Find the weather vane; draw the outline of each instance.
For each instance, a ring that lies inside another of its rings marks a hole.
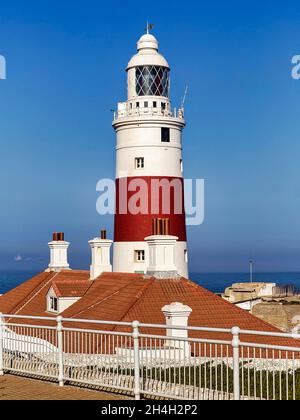
[[[147,22],[147,33],[148,35],[153,28],[154,28],[154,24]]]

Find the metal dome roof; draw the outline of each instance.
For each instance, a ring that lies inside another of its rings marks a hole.
[[[128,70],[134,67],[149,65],[155,66],[159,66],[167,68],[171,68],[170,67],[166,59],[158,52],[159,44],[156,38],[151,34],[144,34],[139,40],[137,44],[137,48],[138,52],[135,56],[133,56],[128,65],[126,70]]]

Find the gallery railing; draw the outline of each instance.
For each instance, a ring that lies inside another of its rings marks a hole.
[[[9,372],[33,376],[47,380],[55,380],[63,387],[65,383],[90,385],[95,387],[121,391],[134,395],[136,399],[157,397],[170,399],[207,400],[300,400],[300,335],[240,330],[239,328],[223,329],[188,327],[171,327],[163,325],[142,324],[136,321],[132,323],[55,318],[0,315],[0,375]]]

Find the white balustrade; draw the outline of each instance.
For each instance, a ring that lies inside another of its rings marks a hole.
[[[28,317],[0,314],[0,375],[7,372],[52,379],[56,379],[61,386],[68,382],[129,392],[138,400],[144,396],[176,399],[207,400],[300,400],[299,384],[300,378],[300,335],[254,331],[245,331],[238,328],[224,329],[163,325],[101,321],[38,317]],[[265,344],[272,342],[271,337],[283,345]],[[292,343],[288,348],[284,343]],[[215,336],[219,339],[210,338]]]

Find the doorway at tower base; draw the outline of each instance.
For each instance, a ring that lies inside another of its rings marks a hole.
[[[114,272],[125,273],[146,273],[149,265],[149,255],[148,244],[145,242],[118,242],[114,244],[113,269]],[[175,250],[175,264],[178,270],[178,274],[183,277],[189,279],[188,264],[188,257],[187,242],[177,242]],[[144,257],[144,261],[140,261]]]

